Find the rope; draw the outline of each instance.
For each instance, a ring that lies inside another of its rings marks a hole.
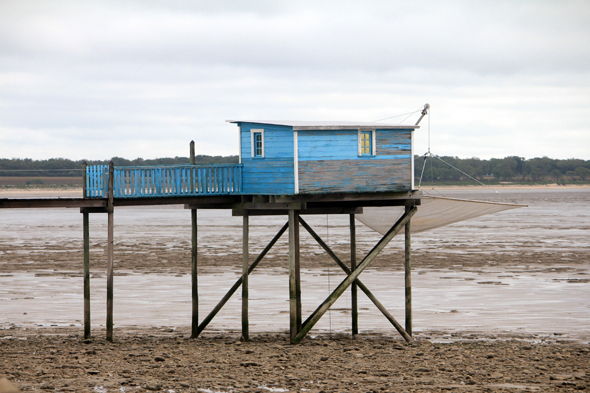
[[[371,121],[374,122],[378,122],[403,116],[408,115],[408,116],[401,121],[400,124],[419,111],[423,110],[423,107],[420,107],[420,108],[413,112],[404,113],[402,114],[389,117],[377,120]]]
[[[432,154],[431,149],[431,131],[430,127],[431,121],[431,108],[428,111],[428,151],[424,155],[424,161],[422,170],[419,182],[418,189],[420,189],[424,173],[426,162],[427,157],[433,158],[433,157],[437,159],[464,175],[483,186],[489,188],[496,193],[498,193],[497,191],[468,174],[449,163],[445,161],[437,155]],[[432,159],[431,162],[431,181],[433,184],[433,172]],[[435,191],[444,196],[444,195],[437,190],[435,190],[433,185],[432,191]]]

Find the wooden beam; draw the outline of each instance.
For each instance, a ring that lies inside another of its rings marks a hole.
[[[108,234],[107,238],[107,307],[106,311],[107,315],[106,326],[107,331],[106,334],[106,340],[113,342],[113,292],[114,248],[114,230],[113,228],[114,224],[113,220],[114,210],[113,204],[114,196],[113,194],[114,190],[114,166],[112,160],[109,165],[108,198],[108,213],[107,230]]]
[[[289,215],[289,291],[290,313],[290,335],[292,341],[301,329],[301,300],[300,277],[299,222],[299,216],[297,210],[290,210]]]
[[[191,281],[192,315],[191,334],[191,338],[195,338],[197,336],[198,320],[198,261],[197,257],[198,253],[198,240],[197,209],[191,209]]]
[[[66,198],[42,198],[20,199],[4,199],[0,199],[0,208],[78,208],[93,207],[98,208],[107,206],[107,200],[103,199]]]
[[[385,307],[361,281],[358,277],[354,282],[376,306],[406,341],[411,342],[412,340],[411,336],[406,332],[393,316]],[[329,255],[343,270],[349,276],[352,272],[336,255],[311,227],[302,219],[300,219],[301,224]]]
[[[80,208],[80,212],[83,213],[108,213],[108,209],[105,205],[105,207],[84,207]]]
[[[351,299],[352,335],[354,336],[358,334],[358,319],[357,284],[357,280],[351,284]],[[355,215],[351,213],[349,217],[350,227],[350,249],[351,271],[355,271],[357,262],[356,259],[356,230]]]
[[[402,200],[414,200],[419,201],[422,197],[422,191],[400,191],[402,192],[354,193],[339,193],[317,194],[308,194],[286,195],[275,196],[274,200],[278,203],[303,202],[331,202],[354,201],[382,201],[395,199]]]
[[[308,208],[299,210],[299,215],[309,215],[342,214],[362,214],[363,210],[362,207],[339,207],[329,206],[331,207],[313,208]],[[251,216],[282,215],[289,215],[289,210],[274,210],[258,209],[254,210],[232,209],[232,216],[243,216],[245,213]]]
[[[206,327],[238,289],[241,286],[243,278],[241,275],[240,277],[220,301],[214,308],[204,319],[199,326],[196,333],[195,337],[199,335]],[[286,223],[265,248],[259,255],[253,263],[249,266],[248,274],[251,274],[254,269],[280,238],[288,228],[288,223]]]
[[[405,226],[405,262],[404,266],[405,274],[405,329],[408,334],[412,337],[412,310],[411,287],[411,220],[408,220]],[[410,207],[405,208],[406,213],[409,211]]]
[[[90,262],[89,229],[89,213],[85,212],[83,215],[83,244],[84,264],[83,271],[84,293],[84,339],[89,339],[91,336],[91,325],[90,280],[90,270],[89,266]]]
[[[243,244],[242,267],[242,339],[245,341],[249,341],[249,332],[248,309],[248,295],[249,255],[249,250],[248,246],[249,238],[249,216],[246,214],[243,218]]]
[[[333,292],[307,319],[303,324],[301,329],[297,335],[290,341],[294,344],[300,342],[311,329],[342,294],[384,248],[402,228],[406,223],[416,212],[416,207],[412,207],[409,211],[404,214],[398,221],[385,235],[361,262],[358,266]]]

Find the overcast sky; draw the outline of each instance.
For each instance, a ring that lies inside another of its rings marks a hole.
[[[188,156],[190,140],[195,140],[198,154],[221,155],[238,154],[237,127],[226,119],[327,120],[373,121],[393,117],[386,122],[399,123],[407,117],[398,115],[414,112],[428,102],[431,106],[431,152],[440,155],[486,158],[511,156],[590,159],[590,1],[319,1],[169,1],[52,1],[2,0],[0,4],[0,158],[52,158],[91,159]],[[428,118],[416,134],[415,154],[422,154],[428,150]],[[404,122],[416,123],[418,112]]]

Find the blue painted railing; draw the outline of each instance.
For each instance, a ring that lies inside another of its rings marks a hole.
[[[114,167],[114,198],[159,197],[190,196],[242,194],[242,164],[230,164],[225,165],[196,166],[190,165],[157,166]],[[98,165],[86,167],[86,197],[93,198],[106,198],[108,194],[108,187],[109,165]]]

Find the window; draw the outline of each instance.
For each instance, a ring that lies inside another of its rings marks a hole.
[[[360,155],[373,155],[373,132],[371,131],[361,131],[359,137],[360,137],[359,144],[359,149]]]
[[[262,133],[258,132],[254,132],[254,149],[255,153],[254,156],[257,157],[262,157]]]
[[[264,129],[252,129],[251,132],[252,155],[252,157],[262,158],[265,156],[264,151]]]

